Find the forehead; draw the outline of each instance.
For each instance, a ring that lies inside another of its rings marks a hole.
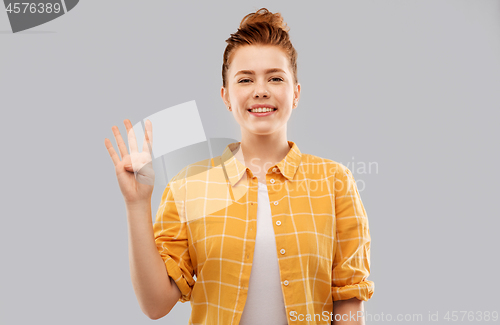
[[[283,69],[287,73],[289,73],[288,64],[288,59],[284,51],[276,46],[248,45],[238,48],[233,54],[229,69],[229,72],[232,76],[241,70],[252,70],[256,73],[263,73],[266,69],[277,68]]]

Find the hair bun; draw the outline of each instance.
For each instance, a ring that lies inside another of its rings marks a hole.
[[[287,25],[283,20],[283,18],[280,13],[272,13],[265,8],[261,8],[254,13],[250,13],[243,18],[240,24],[240,29],[243,29],[249,25],[257,23],[261,23],[268,24],[275,27],[280,28],[287,32],[289,31],[289,27]]]
[[[284,21],[280,13],[272,13],[264,7],[255,12],[246,15],[241,21],[240,26],[237,31],[230,36],[226,41],[227,45],[223,55],[222,72],[222,79],[224,88],[228,87],[227,79],[227,75],[232,58],[238,48],[249,45],[254,45],[275,46],[282,50],[289,62],[289,67],[291,71],[294,85],[298,85],[297,70],[297,52],[293,46],[288,32],[289,28]]]

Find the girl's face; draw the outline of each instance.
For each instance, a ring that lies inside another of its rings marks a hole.
[[[266,135],[281,131],[286,133],[286,124],[300,96],[300,84],[294,85],[292,72],[289,67],[289,61],[285,53],[276,46],[247,45],[237,49],[233,54],[226,78],[227,88],[221,87],[221,96],[227,106],[231,108],[233,115],[242,128],[242,132],[246,131],[258,135]],[[269,113],[251,113],[250,108],[269,107],[275,109]]]

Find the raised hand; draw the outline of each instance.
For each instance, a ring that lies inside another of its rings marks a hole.
[[[130,120],[126,119],[124,123],[127,130],[128,138],[128,142],[130,146],[130,155],[119,131],[118,127],[114,126],[112,128],[114,136],[120,152],[121,159],[115,151],[109,139],[105,138],[105,145],[109,153],[114,164],[118,182],[126,204],[135,204],[139,203],[150,202],[154,186],[155,174],[152,165],[152,143],[153,139],[152,132],[152,121],[146,120],[145,125],[146,129],[142,153],[138,151],[137,143],[134,131]]]

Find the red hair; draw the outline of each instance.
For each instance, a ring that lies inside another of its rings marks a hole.
[[[254,13],[250,13],[243,18],[236,33],[233,33],[226,41],[227,45],[223,55],[222,73],[223,87],[227,86],[226,75],[231,62],[232,54],[240,47],[248,45],[272,45],[277,46],[283,50],[288,57],[293,75],[295,86],[298,82],[297,75],[297,53],[290,40],[288,32],[289,28],[284,21],[280,13],[271,13],[265,8],[261,8]]]

